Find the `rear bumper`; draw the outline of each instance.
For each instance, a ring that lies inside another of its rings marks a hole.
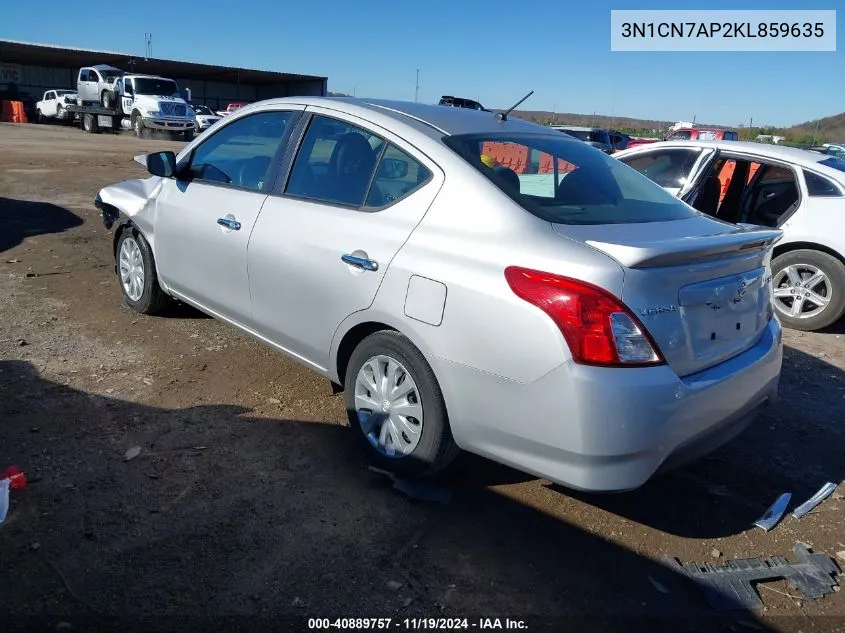
[[[640,487],[659,470],[711,452],[743,431],[766,405],[776,398],[782,360],[782,335],[780,323],[773,318],[756,345],[743,353],[697,374],[680,378],[667,366],[647,368],[608,368],[588,367],[567,362],[532,384],[519,383],[439,359],[435,369],[444,391],[456,441],[465,449],[566,486],[589,491],[624,491]]]

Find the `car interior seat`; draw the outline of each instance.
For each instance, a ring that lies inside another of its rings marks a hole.
[[[711,169],[703,184],[701,189],[692,206],[702,213],[715,217],[717,213],[719,205],[719,199],[721,195],[721,185],[716,171]]]
[[[499,165],[493,168],[494,176],[509,189],[516,193],[520,193],[520,180],[518,174],[513,170],[508,167]]]
[[[351,132],[343,135],[337,140],[330,158],[325,183],[331,193],[330,199],[347,204],[359,204],[363,199],[371,180],[376,159],[376,154],[364,136],[356,132]],[[372,206],[381,206],[383,198],[374,182],[373,187],[367,203]]]

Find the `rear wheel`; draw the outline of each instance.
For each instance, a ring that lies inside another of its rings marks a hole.
[[[786,327],[806,331],[814,331],[830,326],[842,317],[845,312],[845,265],[833,256],[819,251],[803,249],[788,252],[775,258],[772,263],[774,296],[774,302],[779,318]]]
[[[37,122],[40,124],[44,124],[45,123],[45,119],[40,109],[38,109],[36,113]]]
[[[88,133],[98,133],[98,128],[96,118],[91,113],[87,113],[83,115],[83,119],[82,123],[84,131]]]
[[[124,299],[128,306],[137,312],[150,315],[161,314],[170,306],[171,299],[161,288],[157,280],[156,269],[151,249],[142,234],[133,228],[126,228],[120,236],[116,251],[117,267]]]
[[[393,331],[381,331],[370,335],[357,346],[348,363],[345,379],[346,407],[350,424],[370,457],[384,468],[412,477],[420,477],[435,473],[449,464],[460,452],[452,436],[442,392],[430,366],[422,354],[405,336]]]

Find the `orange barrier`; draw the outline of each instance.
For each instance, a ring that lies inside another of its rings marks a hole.
[[[554,173],[553,156],[544,152],[540,156],[540,161],[538,171],[538,173]],[[576,166],[562,159],[558,159],[558,173],[567,173],[574,170]]]
[[[24,123],[28,123],[28,119],[25,112],[23,102],[19,101],[2,101],[2,107],[0,110],[0,118],[3,122]]]
[[[529,151],[527,147],[522,146],[511,143],[506,143],[492,142],[488,141],[483,144],[482,152],[486,155],[492,157],[498,164],[509,168],[513,170],[517,173],[525,173],[529,166]]]

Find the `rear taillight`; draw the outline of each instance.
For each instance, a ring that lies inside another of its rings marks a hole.
[[[575,362],[582,364],[620,367],[660,365],[665,362],[651,338],[630,310],[615,297],[601,288],[578,280],[540,271],[511,266],[505,269],[505,277],[510,287],[517,296],[541,309],[552,318],[566,339]]]

